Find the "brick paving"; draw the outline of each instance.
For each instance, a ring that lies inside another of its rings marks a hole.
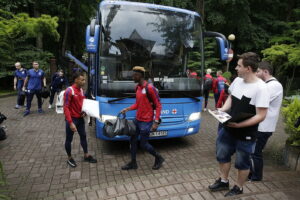
[[[165,157],[166,161],[163,167],[156,172],[151,169],[154,161],[153,157],[140,150],[138,154],[138,170],[130,171],[123,171],[119,168],[129,160],[129,142],[109,142],[96,139],[93,127],[87,127],[88,136],[89,152],[98,159],[98,164],[91,164],[83,162],[83,154],[78,135],[73,138],[72,153],[78,165],[76,168],[70,168],[66,163],[66,156],[64,148],[65,131],[64,130],[65,124],[63,115],[58,115],[52,110],[47,109],[47,103],[43,106],[46,113],[38,114],[34,98],[32,109],[33,113],[25,118],[22,115],[23,109],[17,110],[13,109],[15,102],[15,97],[0,98],[0,111],[7,115],[8,119],[5,124],[8,128],[8,138],[0,143],[0,159],[4,167],[5,176],[7,181],[7,186],[0,189],[2,191],[13,199],[79,200],[110,199],[114,200],[147,199],[190,199],[197,200],[224,199],[224,192],[211,193],[206,188],[218,175],[218,169],[215,157],[215,143],[217,122],[206,113],[201,114],[203,120],[200,133],[183,138],[157,141],[151,141],[155,148]],[[244,190],[244,194],[231,199],[255,200],[268,199],[296,199],[300,194],[300,173],[288,169],[275,163],[272,157],[275,145],[279,152],[284,144],[285,138],[281,122],[277,132],[272,138],[266,149],[267,153],[264,182],[246,183]],[[236,172],[232,169],[229,182],[234,183]]]

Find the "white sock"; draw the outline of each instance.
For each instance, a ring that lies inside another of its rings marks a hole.
[[[222,179],[221,178],[221,182],[226,183],[228,183],[230,181]]]

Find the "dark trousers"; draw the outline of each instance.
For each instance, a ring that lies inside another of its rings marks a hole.
[[[36,91],[31,91],[26,93],[27,95],[26,94],[27,100],[27,106],[26,110],[28,110],[29,111],[31,107],[31,103],[34,95],[36,95],[38,102],[38,109],[41,109],[42,107],[42,103],[41,90],[34,90]]]
[[[254,153],[251,155],[252,163],[250,170],[250,175],[252,180],[262,180],[263,176],[263,150],[269,138],[272,134],[272,132],[260,132],[258,131],[257,135],[257,139]]]
[[[215,107],[217,107],[217,105],[220,95],[220,93],[214,93]]]
[[[49,104],[52,105],[54,100],[55,95],[57,92],[57,96],[59,94],[61,90],[59,89],[51,89],[50,91],[50,95]]]
[[[153,122],[144,122],[135,120],[136,128],[136,134],[132,136],[131,135],[130,142],[131,158],[132,160],[136,160],[137,146],[137,140],[139,135],[140,137],[140,147],[144,150],[148,151],[151,155],[156,156],[158,156],[158,153],[156,152],[151,144],[149,144],[148,140]]]
[[[208,101],[209,95],[209,90],[204,90],[204,94],[205,104],[204,108],[207,108]]]
[[[17,105],[23,106],[25,101],[25,94],[23,90],[22,92],[22,88],[18,88],[17,90],[18,92],[17,101]]]
[[[88,153],[87,141],[86,137],[85,126],[84,118],[72,118],[72,120],[76,127],[79,135],[80,137],[80,143],[83,149],[84,153]],[[66,122],[66,133],[65,148],[68,156],[71,156],[71,146],[73,138],[74,132],[72,131],[68,122]]]

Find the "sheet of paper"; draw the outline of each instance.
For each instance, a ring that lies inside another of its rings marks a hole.
[[[82,111],[86,113],[88,116],[93,117],[99,119],[100,119],[99,108],[99,102],[95,100],[88,99],[84,99],[82,109]]]
[[[213,111],[209,109],[210,110],[208,110],[210,114],[216,118],[219,122],[224,123],[231,119],[231,117],[228,113],[216,110]]]

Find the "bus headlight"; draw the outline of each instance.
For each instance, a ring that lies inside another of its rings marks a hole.
[[[102,115],[101,118],[101,122],[103,122],[103,124],[106,120],[110,120],[117,119],[117,116],[107,115]]]
[[[192,121],[199,120],[201,117],[201,112],[197,112],[193,113],[189,116],[188,121]]]

